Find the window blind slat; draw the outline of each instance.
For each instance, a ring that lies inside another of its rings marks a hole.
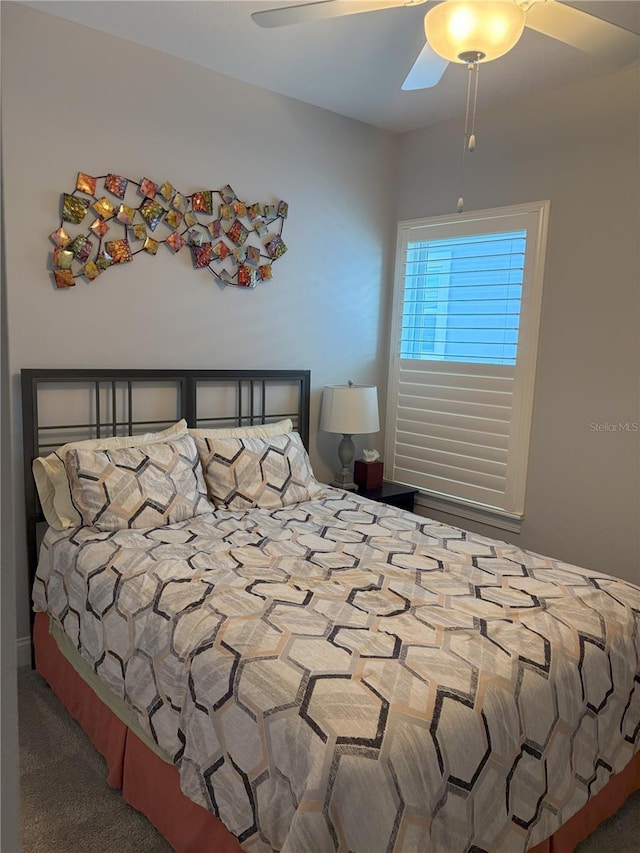
[[[500,507],[502,499],[502,492],[498,489],[492,489],[473,486],[450,479],[431,476],[416,472],[409,468],[404,468],[398,465],[395,476],[397,481],[410,484],[424,492],[449,498],[454,496],[465,501],[479,505],[493,507]]]
[[[500,420],[480,416],[475,412],[467,415],[432,409],[428,411],[429,422],[438,427],[454,430],[459,429],[469,432],[475,432],[477,443],[491,443],[491,436],[509,436],[511,420]],[[398,408],[398,419],[406,420],[410,422],[412,418],[404,408]],[[416,427],[417,432],[422,431]]]
[[[456,435],[455,430],[459,430],[463,441],[471,440],[476,444],[482,444],[490,447],[501,444],[509,434],[511,422],[506,420],[493,420],[483,417],[475,417],[467,415],[456,415],[446,411],[436,412],[432,410],[428,412],[429,421],[428,428],[423,430],[420,423],[407,416],[404,410],[398,409],[398,431],[400,421],[409,423],[410,427],[415,426],[415,430],[410,428],[406,432],[416,432],[428,435],[432,429],[438,435],[438,430],[450,430],[452,435]]]
[[[494,493],[494,496],[505,492],[506,477],[495,476],[469,471],[462,467],[439,465],[432,462],[423,462],[411,456],[404,456],[398,452],[396,463],[399,469],[413,473],[423,484],[428,480],[431,484],[438,483],[437,490],[442,491],[444,483],[457,484],[458,488],[470,487],[474,489],[479,489]]]
[[[511,421],[511,407],[504,406],[496,407],[464,406],[465,401],[452,401],[442,400],[438,403],[428,399],[425,405],[420,405],[419,401],[413,401],[413,405],[407,405],[399,401],[397,409],[397,419],[416,424],[416,431],[421,432],[417,425],[422,424],[432,424],[449,428],[466,429],[475,433],[504,434]]]
[[[419,361],[401,360],[398,370],[398,379],[405,386],[429,384],[462,387],[471,389],[478,388],[485,388],[491,390],[513,390],[514,384],[514,374],[513,367],[509,366],[488,364],[479,365],[443,362],[437,365],[427,364],[422,365]]]
[[[445,286],[442,282],[443,278],[449,279],[447,287],[460,289],[478,286],[483,286],[487,291],[487,296],[491,295],[491,291],[499,291],[500,288],[522,284],[522,270],[516,271],[509,269],[500,271],[494,271],[490,277],[485,273],[480,275],[478,272],[456,273],[447,272],[446,277],[442,272],[432,276],[425,274],[409,274],[409,290],[422,285],[429,294]]]
[[[489,343],[511,343],[514,341],[505,341],[504,335],[517,337],[517,327],[488,327],[481,331],[458,326],[450,322],[448,333],[433,332],[433,341],[451,345],[467,343],[481,345]],[[415,332],[422,332],[425,339],[429,328],[418,327]],[[415,336],[409,334],[410,330],[406,329],[407,340],[416,340]]]
[[[414,385],[408,388],[400,387],[399,406],[412,406],[419,408],[437,408],[447,401],[471,403],[475,407],[488,407],[493,406],[510,408],[512,404],[512,394],[508,391],[488,389],[476,389],[465,387],[429,384],[421,386]],[[425,397],[430,403],[425,407]]]
[[[436,443],[442,440],[453,443],[458,442],[484,448],[488,450],[496,449],[506,451],[508,447],[508,424],[504,422],[500,424],[502,431],[495,429],[491,431],[481,430],[473,427],[479,423],[473,419],[469,419],[461,424],[439,423],[434,420],[420,420],[414,411],[408,417],[399,412],[397,423],[397,435],[403,438],[404,434],[411,436],[410,441],[422,439]]]
[[[454,468],[459,471],[465,471],[469,474],[478,475],[486,474],[504,480],[506,476],[507,466],[507,455],[505,451],[493,451],[494,456],[499,457],[491,460],[486,452],[479,456],[477,451],[483,449],[468,445],[458,445],[452,448],[440,449],[434,441],[426,447],[412,442],[405,442],[402,435],[396,445],[399,458],[411,458],[417,463],[430,463],[429,470],[434,473],[437,469]]]

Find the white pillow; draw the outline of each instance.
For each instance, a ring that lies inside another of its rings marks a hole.
[[[135,447],[181,437],[187,434],[186,420],[182,420],[162,431],[131,436],[119,436],[66,443],[56,451],[45,457],[39,457],[34,460],[32,467],[41,506],[47,523],[56,530],[62,530],[82,524],[82,519],[72,502],[70,488],[64,462],[66,455],[70,450],[78,448],[89,450],[106,450]]]
[[[291,419],[284,419],[276,422],[240,427],[220,428],[198,429],[189,429],[188,431],[191,436],[195,438],[210,438],[214,439],[225,438],[267,438],[287,434],[293,430],[293,425]]]

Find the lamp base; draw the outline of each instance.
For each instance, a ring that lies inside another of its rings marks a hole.
[[[347,469],[347,470],[334,474],[334,480],[329,484],[336,488],[340,488],[346,490],[350,490],[354,491],[357,490],[357,486],[352,477],[351,471]]]
[[[344,434],[340,442],[338,448],[338,454],[340,462],[342,466],[342,470],[335,474],[334,481],[329,485],[347,490],[356,490],[357,487],[353,479],[353,475],[349,467],[353,459],[355,449],[351,434]]]

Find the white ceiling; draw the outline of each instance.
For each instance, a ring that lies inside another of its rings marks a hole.
[[[403,132],[462,114],[466,103],[466,67],[450,64],[437,88],[404,93],[400,86],[424,44],[423,18],[429,6],[400,7],[273,29],[259,28],[249,17],[254,10],[300,4],[298,0],[102,0],[47,0],[27,3],[45,11],[174,55],[224,74],[388,130]],[[522,38],[509,55],[481,67],[479,82],[479,110],[519,96],[537,93],[584,79],[591,79],[617,70],[574,48],[526,28]],[[585,0],[570,4],[640,34],[640,0]]]

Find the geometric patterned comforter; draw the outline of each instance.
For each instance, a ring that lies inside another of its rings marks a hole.
[[[108,687],[132,706],[144,728],[179,768],[183,793],[219,816],[247,851],[397,853],[484,851],[518,853],[550,836],[640,750],[640,588],[605,574],[568,565],[337,490],[328,489],[325,498],[276,510],[220,511],[158,529],[102,533],[90,528],[46,532],[34,592],[35,608],[50,612]]]

